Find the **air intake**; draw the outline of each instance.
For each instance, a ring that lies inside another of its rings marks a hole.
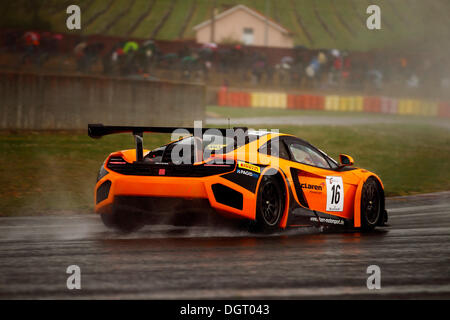
[[[96,195],[96,202],[97,204],[107,199],[108,197],[111,185],[111,181],[108,180],[103,183],[100,186],[97,190]]]
[[[242,210],[243,208],[243,197],[242,193],[241,193],[221,184],[215,184],[213,185],[212,186],[212,190],[215,198],[218,203],[232,207],[236,209]]]

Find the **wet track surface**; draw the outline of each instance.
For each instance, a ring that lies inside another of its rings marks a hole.
[[[450,298],[450,192],[419,196],[392,198],[386,202],[390,216],[389,226],[369,234],[351,233],[322,233],[316,228],[294,229],[270,236],[257,236],[241,230],[200,227],[188,228],[165,226],[148,226],[135,234],[123,235],[107,230],[97,216],[88,214],[60,216],[0,218],[0,298],[63,298],[192,299],[215,298],[361,298],[366,299],[389,298]],[[369,290],[366,286],[368,265],[378,265],[381,269],[381,290]],[[68,290],[66,268],[70,265],[78,265],[81,269],[81,290]]]

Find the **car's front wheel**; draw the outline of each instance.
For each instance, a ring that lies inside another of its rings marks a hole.
[[[382,217],[382,193],[380,189],[379,185],[375,178],[371,177],[364,183],[361,193],[361,228],[366,231],[372,231],[379,222]]]

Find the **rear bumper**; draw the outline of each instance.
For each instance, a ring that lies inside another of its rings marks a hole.
[[[208,204],[212,209],[228,216],[239,218],[255,219],[256,194],[218,175],[203,177],[178,177],[156,176],[140,176],[124,175],[109,170],[108,174],[104,176],[97,182],[94,193],[95,201],[95,213],[112,213],[119,203],[123,208],[124,199],[130,200],[127,206],[134,206],[154,214],[174,211],[174,205],[177,210],[183,208],[188,211],[196,207],[196,203]],[[224,189],[230,191],[226,195],[220,194]],[[228,201],[235,196],[239,199],[232,201]],[[161,198],[165,201],[156,201]]]

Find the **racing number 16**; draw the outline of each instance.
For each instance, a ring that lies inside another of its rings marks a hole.
[[[333,185],[331,189],[332,191],[332,195],[331,202],[332,206],[334,204],[338,204],[340,199],[340,185]]]
[[[326,179],[327,198],[327,202],[326,211],[335,211],[339,212],[343,211],[344,198],[344,194],[343,183],[342,177],[336,176],[327,176]]]

